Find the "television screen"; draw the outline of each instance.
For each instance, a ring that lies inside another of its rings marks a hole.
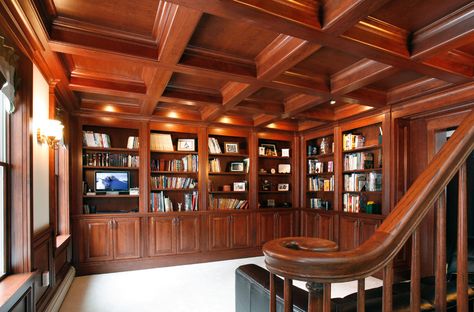
[[[109,171],[105,172],[101,172],[97,171],[95,174],[95,190],[98,191],[129,191],[129,172],[111,172]]]

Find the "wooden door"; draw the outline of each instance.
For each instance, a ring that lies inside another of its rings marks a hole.
[[[200,216],[181,216],[176,218],[177,220],[177,253],[185,253],[200,252]]]
[[[209,250],[216,250],[231,249],[231,233],[230,229],[231,225],[231,215],[227,214],[223,214],[219,215],[209,215]]]
[[[102,261],[113,260],[113,222],[112,218],[99,218],[101,219],[83,220],[83,226],[84,248],[83,258],[85,262]]]
[[[151,217],[148,219],[149,237],[149,248],[148,250],[149,256],[154,256],[176,254],[176,233],[175,218],[171,217]]]
[[[250,230],[251,222],[250,213],[237,213],[231,215],[231,248],[245,248],[251,246],[251,228]]]
[[[315,237],[316,235],[317,216],[318,215],[311,211],[302,211],[301,228],[301,235],[305,237]]]
[[[377,229],[381,222],[380,220],[365,218],[360,218],[359,223],[359,245],[366,241],[367,240],[373,235],[376,229]]]
[[[113,222],[114,222],[114,245],[114,259],[125,259],[140,258],[140,218],[115,218]]]
[[[358,227],[359,222],[357,217],[343,216],[341,214],[339,222],[339,246],[341,251],[355,249],[358,245],[358,233],[359,235]]]
[[[334,215],[330,214],[322,213],[318,213],[317,223],[316,230],[316,237],[334,241]]]
[[[294,215],[292,211],[282,211],[277,213],[277,238],[294,236],[295,230]]]
[[[274,239],[275,237],[275,216],[273,212],[264,212],[259,214],[259,220],[258,224],[259,230],[259,242],[258,240],[259,245],[263,245],[266,242]]]

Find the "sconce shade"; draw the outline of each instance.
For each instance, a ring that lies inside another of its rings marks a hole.
[[[42,125],[38,129],[37,138],[39,143],[47,143],[50,147],[55,149],[58,147],[58,143],[62,140],[63,134],[63,130],[64,126],[62,124],[59,120],[52,120],[48,120]]]

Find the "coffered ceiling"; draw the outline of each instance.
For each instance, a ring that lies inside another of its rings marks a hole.
[[[412,98],[454,86],[474,82],[474,3],[469,0],[363,0],[359,1],[313,0],[171,0],[167,1],[151,0],[130,1],[126,0],[22,0],[23,8],[44,46],[44,60],[60,81],[61,93],[73,110],[82,113],[129,115],[141,118],[199,121],[263,127],[281,125],[288,129],[303,130],[369,110],[399,103]]]

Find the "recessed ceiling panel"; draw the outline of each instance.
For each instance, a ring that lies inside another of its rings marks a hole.
[[[206,93],[212,93],[220,95],[220,90],[226,83],[226,81],[217,80],[203,76],[189,75],[178,73],[174,73],[170,80],[168,85],[179,88],[186,88],[193,89],[198,91],[200,90]]]
[[[400,72],[374,83],[368,87],[371,87],[383,91],[387,91],[398,86],[423,77],[423,75],[410,71],[400,71]]]

